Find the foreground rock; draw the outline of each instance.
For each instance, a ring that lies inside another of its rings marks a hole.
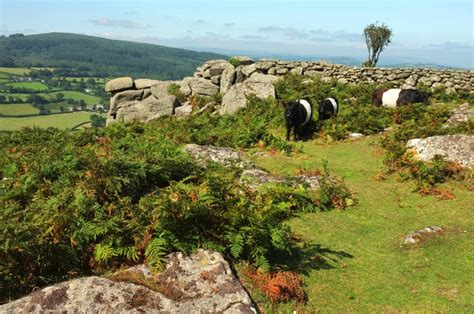
[[[359,139],[364,137],[364,134],[355,132],[351,133],[347,136],[351,139]]]
[[[284,177],[276,174],[272,174],[267,172],[263,170],[254,168],[255,169],[249,169],[244,171],[240,178],[240,182],[252,190],[257,190],[262,186],[268,184],[286,184],[293,187],[300,185],[304,186],[310,190],[315,191],[319,189],[320,185],[321,175],[301,175],[289,177]]]
[[[243,153],[227,147],[219,147],[204,145],[191,144],[187,144],[184,149],[198,164],[204,167],[208,167],[209,163],[214,162],[226,167],[233,166],[244,169],[251,168],[255,165],[247,159]]]
[[[403,242],[403,244],[407,245],[414,244],[418,243],[435,235],[438,235],[443,233],[443,229],[437,226],[431,226],[413,232],[406,236]]]
[[[474,164],[474,135],[461,135],[453,135],[435,136],[422,139],[412,139],[407,142],[407,147],[413,149],[415,158],[424,161],[430,161],[437,155],[441,155],[447,160],[457,162],[466,167],[472,167]]]
[[[267,184],[286,184],[293,187],[302,186],[306,187],[311,191],[317,191],[320,187],[321,176],[318,174],[306,174],[288,177],[270,173],[261,169],[258,169],[253,162],[247,159],[244,153],[238,151],[228,147],[202,146],[194,144],[187,144],[184,148],[186,152],[202,166],[207,167],[212,161],[226,167],[232,166],[244,169],[240,177],[240,183],[250,189],[254,191]]]
[[[188,258],[180,253],[171,254],[167,257],[165,270],[157,275],[153,275],[148,267],[143,265],[116,273],[110,279],[98,277],[86,277],[62,283],[36,291],[25,297],[7,304],[0,306],[0,313],[36,313],[53,312],[84,313],[201,313],[219,312],[228,313],[255,313],[250,297],[233,274],[228,264],[219,253],[201,250]],[[146,285],[152,283],[152,289]]]

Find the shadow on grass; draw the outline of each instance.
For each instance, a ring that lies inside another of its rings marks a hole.
[[[304,275],[308,275],[310,271],[314,270],[331,269],[336,268],[338,264],[342,262],[344,259],[353,258],[355,257],[351,254],[343,251],[337,251],[326,248],[318,244],[305,244],[293,248],[290,253],[276,255],[272,257],[276,269],[283,271],[294,271]]]
[[[307,125],[306,125],[302,128],[298,134],[298,141],[301,141],[306,142],[313,139],[316,133],[320,132],[320,126],[318,126],[318,123],[313,120],[310,120]]]

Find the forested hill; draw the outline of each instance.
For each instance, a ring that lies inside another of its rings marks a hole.
[[[6,37],[0,37],[0,66],[11,67],[55,67],[79,69],[101,75],[95,76],[127,76],[146,77],[160,79],[179,79],[192,74],[196,67],[208,60],[228,57],[218,54],[192,51],[149,44],[115,40],[77,34],[61,33],[47,33],[27,36],[17,35]]]

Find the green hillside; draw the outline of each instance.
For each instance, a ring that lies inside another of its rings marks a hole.
[[[228,58],[220,54],[199,52],[156,45],[106,39],[91,36],[63,33],[48,33],[25,36],[0,37],[0,66],[7,67],[47,67],[71,69],[77,69],[81,71],[91,72],[100,77],[109,76],[125,76],[146,77],[160,79],[178,79],[192,74],[195,68],[209,59]]]

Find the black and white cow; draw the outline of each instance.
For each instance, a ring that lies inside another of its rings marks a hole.
[[[318,121],[322,121],[330,119],[332,116],[336,116],[339,110],[339,104],[336,98],[330,97],[323,100],[323,101],[319,103],[318,112]]]
[[[290,139],[291,129],[293,129],[294,134],[293,138],[296,142],[301,131],[301,128],[308,124],[312,118],[313,111],[311,102],[307,99],[300,99],[295,101],[291,101],[284,104],[285,108],[285,120],[287,131],[286,136],[286,140],[289,141]]]
[[[415,89],[381,89],[375,91],[373,97],[374,105],[379,106],[385,107],[394,108],[400,105],[415,103],[421,103],[428,104],[428,100],[432,93],[423,92]]]

